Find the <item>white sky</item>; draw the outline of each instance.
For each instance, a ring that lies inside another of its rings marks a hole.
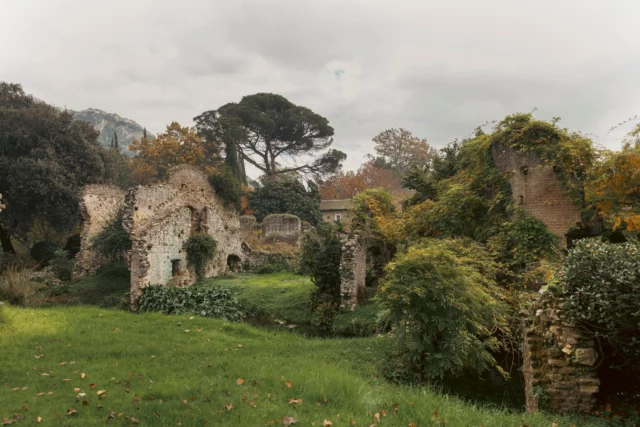
[[[560,116],[565,127],[591,134],[597,143],[617,149],[630,124],[606,135],[610,127],[640,112],[640,0],[559,0],[396,1],[359,0],[187,0],[175,1],[145,0],[0,0],[0,80],[21,83],[26,91],[52,104],[77,110],[94,107],[135,120],[155,133],[174,120],[190,125],[194,116],[257,92],[275,92],[328,118],[335,131],[335,147],[348,153],[346,169],[356,169],[366,153],[372,151],[371,137],[388,127],[405,127],[437,147],[469,135],[476,126],[515,112],[528,112],[537,107],[536,116],[545,119]]]

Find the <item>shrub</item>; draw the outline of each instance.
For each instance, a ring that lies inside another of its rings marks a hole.
[[[40,241],[35,244],[32,248],[30,252],[31,257],[42,267],[49,265],[50,260],[54,258],[55,254],[60,248],[54,243],[46,241]]]
[[[209,235],[202,233],[198,233],[190,236],[186,243],[187,259],[188,264],[194,268],[198,278],[202,278],[204,276],[206,264],[214,258],[217,247],[217,242]]]
[[[314,299],[313,295],[311,304],[313,313],[311,318],[312,324],[318,327],[322,335],[328,336],[332,333],[337,309],[336,306],[335,299],[326,294],[317,295],[317,292]]]
[[[153,311],[174,315],[183,314],[195,314],[206,317],[222,318],[233,321],[239,320],[243,314],[236,296],[229,289],[220,287],[201,287],[195,286],[184,288],[177,288],[155,285],[146,288],[139,302],[139,308],[140,312]]]
[[[314,294],[317,297],[321,295],[329,295],[337,303],[340,298],[340,265],[342,254],[342,246],[339,234],[340,230],[340,224],[323,223],[318,225],[317,229],[304,234],[300,258],[300,271],[305,274],[309,274],[313,283],[316,287]],[[316,306],[312,297],[312,309]]]
[[[96,271],[96,275],[106,278],[115,279],[127,279],[130,277],[130,273],[128,265],[124,261],[120,260],[105,264],[101,265]]]
[[[24,269],[14,266],[9,266],[0,277],[0,297],[7,300],[12,303],[28,306],[33,303],[33,299],[40,284],[31,281],[31,276],[32,270]]]
[[[569,253],[557,277],[562,289],[560,296],[562,307],[568,318],[576,324],[585,336],[604,341],[611,346],[613,355],[620,357],[622,361],[621,365],[627,365],[637,367],[640,362],[640,243],[624,243],[614,244],[602,242],[597,239],[584,239],[577,242],[575,246]]]
[[[384,308],[388,309],[388,319],[395,332],[395,358],[400,366],[407,366],[418,381],[440,378],[449,373],[456,374],[467,368],[478,373],[497,365],[492,353],[501,345],[491,334],[503,328],[506,322],[506,305],[497,298],[500,292],[493,279],[496,269],[488,254],[482,247],[468,240],[444,240],[428,239],[408,248],[407,252],[397,255],[392,263],[387,266],[387,274],[379,291]]]
[[[67,281],[71,280],[74,263],[73,260],[69,259],[68,252],[63,250],[57,250],[54,257],[50,262],[54,275],[60,280]]]
[[[224,168],[220,173],[209,175],[209,181],[217,195],[221,197],[225,206],[233,206],[236,210],[240,211],[241,207],[241,200],[243,195],[243,191],[241,183],[228,168]]]
[[[129,234],[124,228],[122,224],[124,211],[120,210],[111,222],[94,238],[92,243],[93,249],[102,255],[108,260],[113,261],[123,259],[126,252],[132,248],[132,242]]]
[[[287,259],[284,255],[280,254],[269,254],[266,258],[265,262],[257,266],[252,271],[257,274],[268,274],[280,272],[290,271],[292,270]]]

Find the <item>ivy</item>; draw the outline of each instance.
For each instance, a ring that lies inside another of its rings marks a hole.
[[[198,233],[190,236],[186,243],[187,259],[188,265],[193,266],[198,277],[201,278],[204,276],[206,264],[214,258],[217,247],[217,242],[212,237],[207,234],[202,233]]]
[[[114,261],[123,259],[126,252],[132,248],[132,241],[130,235],[124,228],[122,224],[123,220],[123,210],[121,209],[112,220],[99,234],[95,236],[92,242],[93,249],[105,257],[108,261]]]

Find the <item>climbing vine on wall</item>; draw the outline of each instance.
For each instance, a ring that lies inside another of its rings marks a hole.
[[[209,235],[202,233],[198,233],[190,236],[186,243],[187,259],[188,264],[194,268],[198,278],[202,278],[204,275],[207,262],[211,261],[215,255],[217,247],[217,242]]]

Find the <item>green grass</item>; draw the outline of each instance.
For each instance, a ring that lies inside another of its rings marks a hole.
[[[309,298],[314,286],[309,277],[296,275],[292,273],[275,273],[266,275],[246,274],[239,274],[230,278],[220,279],[209,279],[203,282],[203,286],[212,285],[218,285],[228,287],[238,291],[238,298],[246,305],[257,307],[276,319],[300,326],[302,331],[313,333],[313,330],[308,327],[311,323],[311,315],[309,309]],[[355,319],[359,322],[372,327],[376,324],[379,308],[377,304],[369,303],[364,305],[360,305],[352,312],[340,312],[336,316],[334,329],[340,334],[347,330],[351,322]]]
[[[16,425],[36,425],[37,416],[42,418],[42,425],[61,425],[78,426],[137,423],[150,426],[261,426],[273,423],[281,425],[284,416],[291,416],[302,426],[321,426],[326,418],[336,426],[348,426],[350,421],[356,421],[358,426],[406,426],[414,422],[419,426],[443,425],[431,419],[435,410],[448,426],[550,426],[554,417],[542,414],[523,414],[473,405],[436,392],[393,385],[376,376],[375,361],[388,345],[387,338],[341,339],[306,339],[298,334],[257,328],[241,323],[234,324],[207,318],[154,314],[133,314],[119,311],[78,306],[37,309],[2,308],[4,321],[0,324],[0,419],[17,417]],[[558,426],[595,425],[560,417]],[[374,422],[374,414],[387,411],[378,423]],[[76,388],[87,395],[76,400]],[[303,399],[301,404],[289,404],[289,399]],[[71,408],[78,411],[73,415],[65,415]],[[105,390],[102,400],[96,393]],[[238,378],[244,379],[243,385],[237,385]],[[107,422],[109,414],[116,416]]]

